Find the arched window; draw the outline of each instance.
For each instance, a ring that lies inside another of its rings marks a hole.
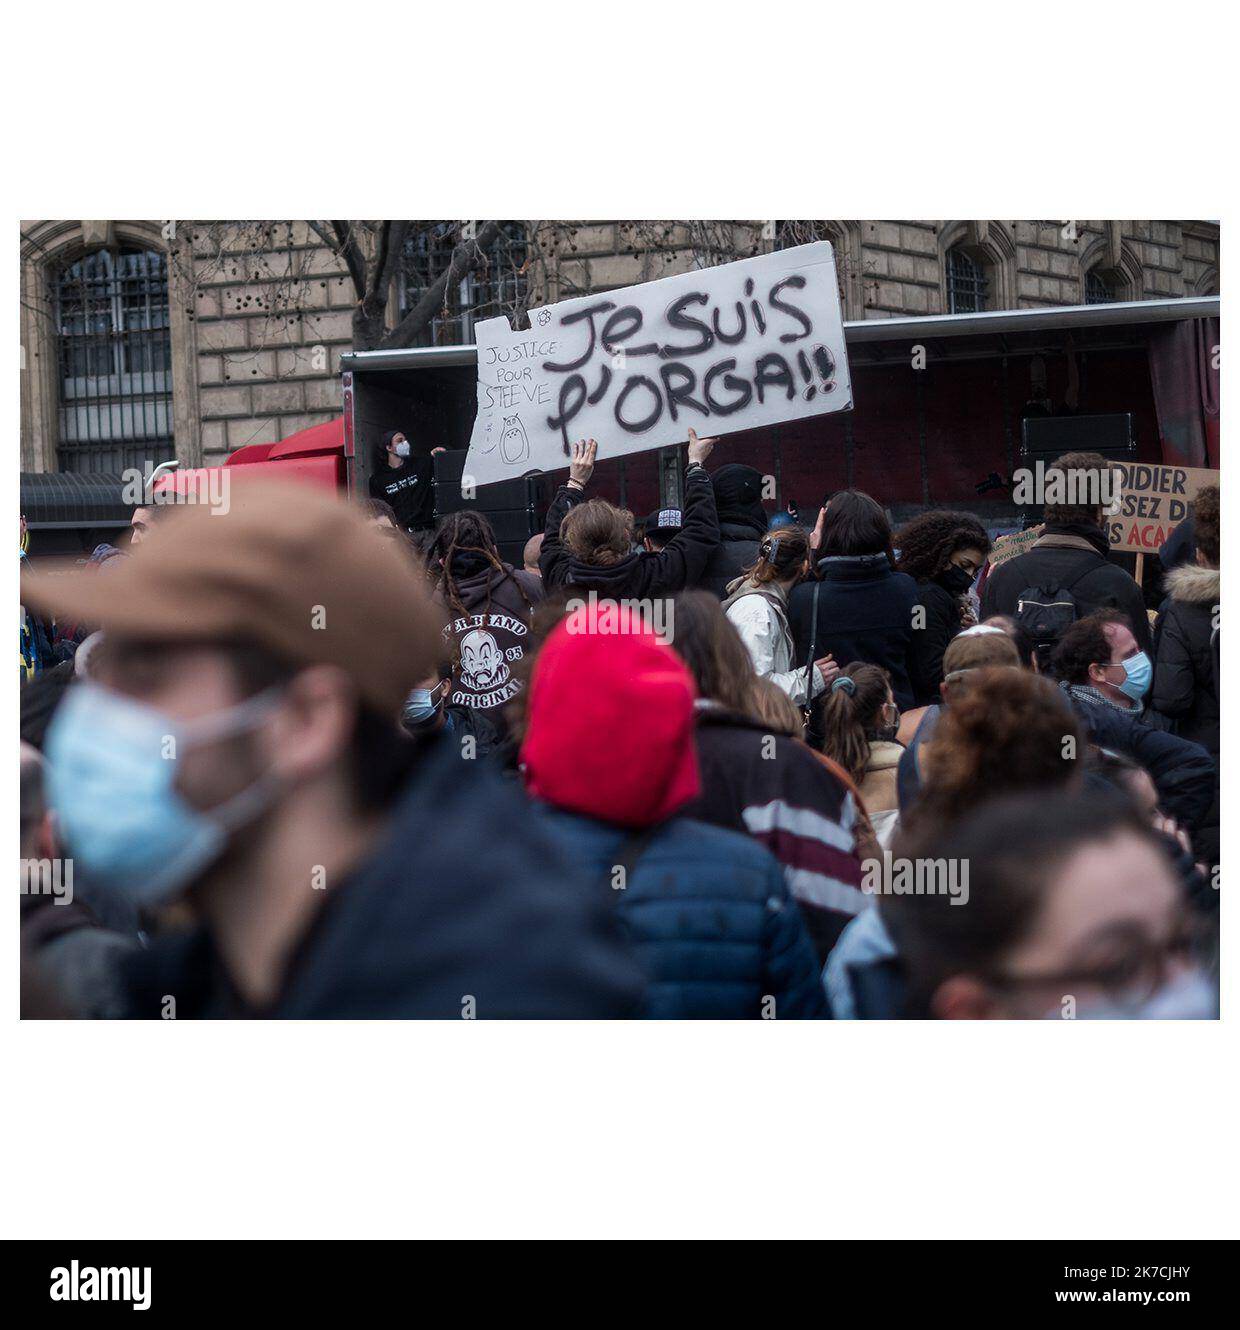
[[[167,267],[162,252],[140,248],[99,249],[59,269],[53,276],[59,389],[58,458],[61,470],[73,472],[115,472],[168,460],[174,455]]]
[[[506,314],[523,305],[527,289],[524,268],[528,255],[525,227],[521,222],[503,222],[498,237],[488,246],[486,266],[475,269],[445,294],[446,318],[439,312],[418,338],[417,345],[450,345],[471,343],[476,322]],[[404,248],[398,293],[400,318],[415,306],[429,288],[448,270],[453,251],[462,238],[458,221],[421,222],[408,235]]]
[[[1085,303],[1094,305],[1099,304],[1113,303],[1118,299],[1115,290],[1096,269],[1087,272],[1085,279]]]
[[[987,308],[988,279],[983,265],[959,246],[954,246],[947,252],[947,301],[949,314],[979,312]]]

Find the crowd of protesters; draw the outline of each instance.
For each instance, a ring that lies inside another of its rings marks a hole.
[[[235,491],[227,514],[193,503],[138,509],[128,551],[107,546],[83,568],[28,568],[23,521],[21,778],[23,1011],[32,1016],[158,1018],[1208,1018],[1218,1014],[1219,706],[1219,512],[1217,487],[1200,492],[1157,611],[1109,552],[1102,504],[1047,504],[1043,533],[1027,552],[991,567],[991,535],[967,512],[925,511],[895,531],[881,502],[857,490],[833,494],[810,527],[766,511],[762,474],[739,463],[706,469],[715,442],[690,433],[682,504],[636,518],[591,490],[597,444],[583,439],[520,568],[505,562],[486,516],[466,510],[432,521],[429,452],[390,432],[365,502],[265,481]],[[1077,452],[1055,463],[1062,476],[1103,475],[1105,459]]]

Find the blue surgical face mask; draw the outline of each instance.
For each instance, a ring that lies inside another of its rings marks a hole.
[[[1146,653],[1141,652],[1121,662],[1125,672],[1125,681],[1118,686],[1120,691],[1136,702],[1142,702],[1149,689],[1152,677],[1152,665]]]
[[[176,723],[164,714],[92,682],[78,682],[69,690],[49,729],[46,745],[49,799],[68,848],[92,884],[125,895],[140,905],[152,906],[171,899],[200,875],[226,848],[230,834],[269,805],[275,793],[274,783],[264,776],[224,804],[204,813],[190,806],[175,787],[179,759],[189,749],[261,725],[278,699],[273,689],[226,710],[190,723]]]
[[[444,696],[444,688],[442,683],[432,689],[416,688],[411,691],[402,710],[402,719],[408,726],[419,726],[428,724],[439,714]]]

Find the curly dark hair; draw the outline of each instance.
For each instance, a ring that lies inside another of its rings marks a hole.
[[[976,671],[965,695],[944,710],[921,757],[924,773],[922,794],[911,810],[909,824],[948,823],[984,800],[1037,788],[1063,787],[1072,781],[1084,756],[1085,743],[1080,724],[1062,692],[1050,680],[1010,667],[994,667]]]
[[[899,552],[897,569],[922,582],[933,578],[946,568],[952,554],[963,549],[976,549],[985,556],[991,549],[990,538],[979,520],[969,513],[939,510],[920,513],[901,527],[894,537],[894,543]]]
[[[1214,568],[1220,564],[1220,493],[1217,484],[1201,488],[1193,502],[1192,509],[1194,521],[1194,537],[1197,548]]]
[[[1054,648],[1050,663],[1051,672],[1057,678],[1071,684],[1088,684],[1090,665],[1110,662],[1112,647],[1105,634],[1105,625],[1115,622],[1131,629],[1131,623],[1127,616],[1116,610],[1103,609],[1076,621],[1067,628]]]

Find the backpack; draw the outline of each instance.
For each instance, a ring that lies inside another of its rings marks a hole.
[[[1071,589],[1083,578],[1096,569],[1100,564],[1090,564],[1065,584],[1052,581],[1039,586],[1026,587],[1018,596],[1014,620],[1032,637],[1039,670],[1048,672],[1051,652],[1061,636],[1081,616],[1079,605]]]

